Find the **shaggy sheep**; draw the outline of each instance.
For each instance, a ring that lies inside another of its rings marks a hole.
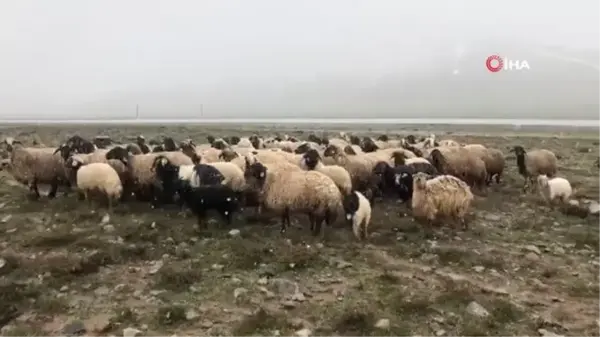
[[[412,209],[414,218],[424,224],[430,230],[432,224],[436,221],[443,219],[451,219],[455,224],[455,228],[462,224],[463,228],[468,229],[465,220],[465,216],[474,197],[470,190],[469,186],[461,180],[453,176],[448,175],[444,175],[428,180],[426,174],[422,173],[416,173],[413,177],[413,184]]]
[[[462,148],[436,148],[430,153],[430,161],[439,173],[454,176],[466,182],[471,186],[477,187],[482,192],[484,192],[486,187],[487,173],[484,161],[469,150]],[[444,153],[441,152],[444,149]]]
[[[123,187],[120,179],[116,171],[107,163],[94,163],[86,164],[74,159],[70,160],[70,165],[76,173],[76,185],[79,194],[84,196],[87,201],[91,204],[91,194],[95,193],[99,193],[103,195],[107,198],[109,212],[112,212],[113,201],[114,202],[120,199],[123,192]]]
[[[515,152],[519,172],[525,179],[523,190],[526,191],[529,183],[535,188],[535,180],[538,175],[544,174],[551,178],[556,175],[558,166],[558,161],[555,154],[551,151],[545,149],[531,150],[526,152],[522,146],[516,146],[509,152]]]
[[[40,197],[38,188],[38,184],[49,184],[51,187],[48,197],[53,199],[56,195],[59,184],[70,188],[70,185],[64,165],[64,160],[56,152],[54,148],[34,148],[24,147],[21,142],[9,137],[4,140],[10,153],[10,164],[6,167],[8,172],[21,184],[28,185],[30,190],[36,198]]]
[[[309,170],[314,170],[322,173],[331,178],[342,193],[344,195],[348,195],[352,190],[352,181],[350,175],[346,169],[338,165],[323,165],[319,153],[315,150],[312,149],[304,154],[301,167],[305,167]]]
[[[555,177],[549,180],[548,176],[542,174],[537,177],[537,181],[540,188],[540,191],[543,197],[552,205],[556,199],[559,199],[562,203],[566,204],[571,196],[573,192],[571,185],[567,179],[559,177]]]
[[[320,232],[322,221],[329,225],[335,220],[337,212],[341,208],[342,197],[341,193],[335,184],[330,178],[319,172],[313,171],[287,170],[282,166],[257,163],[252,164],[248,163],[245,173],[246,182],[254,191],[259,191],[261,205],[280,214],[282,223],[280,232],[285,232],[286,224],[290,224],[290,213],[297,212],[308,214],[314,236]]]
[[[356,238],[360,240],[364,239],[368,237],[368,227],[370,223],[371,213],[371,205],[365,196],[357,191],[355,191],[345,196],[342,202],[343,207],[346,215],[346,219],[351,223],[353,232]]]

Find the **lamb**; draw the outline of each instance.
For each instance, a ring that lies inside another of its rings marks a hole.
[[[344,210],[346,214],[346,218],[352,225],[353,232],[356,238],[360,240],[364,239],[368,237],[368,227],[370,223],[371,213],[371,205],[365,196],[361,192],[355,191],[345,196],[342,202]]]
[[[413,214],[416,220],[422,223],[430,230],[433,223],[444,218],[449,218],[455,223],[454,230],[460,225],[465,229],[469,228],[465,222],[465,217],[472,201],[474,197],[468,185],[461,180],[451,175],[442,175],[432,179],[428,180],[426,173],[416,173],[413,177],[413,194],[411,203]]]
[[[194,188],[184,182],[178,191],[181,199],[187,206],[197,217],[198,225],[202,228],[207,228],[203,220],[208,210],[217,210],[224,218],[229,226],[231,225],[233,214],[240,209],[240,203],[236,192],[229,187],[221,184],[215,185],[201,186]]]
[[[528,182],[535,188],[534,182],[538,175],[545,174],[547,177],[551,178],[555,176],[557,172],[558,162],[556,155],[551,151],[545,149],[531,150],[526,152],[522,146],[516,146],[509,152],[515,152],[517,161],[517,164],[519,172],[525,179],[523,190],[527,192]]]
[[[462,148],[435,148],[430,155],[430,161],[441,174],[452,175],[466,182],[470,185],[478,188],[481,192],[485,191],[487,176],[487,172],[484,161],[469,150]]]
[[[10,153],[10,165],[7,166],[7,171],[21,184],[28,185],[30,190],[36,198],[40,197],[38,187],[38,183],[51,185],[51,189],[48,195],[49,198],[55,198],[59,185],[64,185],[69,188],[70,185],[64,165],[64,160],[57,154],[53,148],[34,148],[24,147],[21,142],[10,137],[3,140],[7,145],[7,149]]]
[[[76,172],[76,182],[79,193],[84,195],[86,200],[91,203],[90,193],[100,193],[107,197],[108,203],[108,210],[112,213],[113,202],[119,200],[123,192],[123,187],[120,179],[116,171],[107,163],[95,163],[85,164],[76,159],[70,160],[70,165]]]
[[[560,177],[556,177],[549,179],[547,175],[542,174],[537,177],[537,181],[541,191],[542,196],[553,206],[555,200],[558,199],[564,204],[566,204],[573,193],[571,185],[567,179]]]
[[[314,170],[322,173],[331,178],[342,193],[344,195],[348,195],[352,190],[352,181],[350,175],[346,169],[338,165],[323,165],[319,154],[315,149],[311,149],[303,155],[301,167],[305,167],[309,170]]]
[[[246,182],[252,190],[259,191],[261,205],[280,214],[282,223],[281,228],[282,233],[286,231],[286,223],[290,224],[290,212],[308,213],[313,235],[317,235],[321,230],[321,225],[324,220],[328,226],[334,221],[338,211],[342,208],[342,197],[341,193],[333,181],[322,173],[314,171],[287,170],[276,164],[263,164],[258,162],[253,164],[248,163],[245,173]]]

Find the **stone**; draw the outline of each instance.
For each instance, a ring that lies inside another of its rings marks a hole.
[[[343,261],[338,261],[337,266],[338,269],[344,269],[352,267],[352,263],[347,262],[342,260]]]
[[[100,332],[100,333],[108,331],[112,327],[111,320],[111,316],[107,314],[100,314],[91,317],[85,320],[85,325],[88,329],[88,331],[95,332]]]
[[[538,328],[538,334],[539,332],[540,336],[553,337],[563,337],[563,335],[559,335],[551,331],[544,329],[540,328],[539,330]]]
[[[110,222],[110,218],[111,219],[109,214],[106,214],[102,217],[101,222],[102,224],[106,224]]]
[[[240,287],[241,288],[236,288],[234,291],[234,299],[237,300],[240,296],[245,295],[248,291],[247,289]]]
[[[82,321],[76,320],[72,321],[64,326],[63,329],[63,333],[68,336],[76,335],[80,335],[86,333],[87,331],[85,325]]]
[[[110,289],[108,287],[104,286],[100,286],[94,290],[94,294],[98,296],[105,296],[109,294],[110,293]]]
[[[302,329],[295,331],[295,336],[302,337],[307,337],[311,335],[312,333],[313,332],[309,329],[306,328]]]
[[[525,259],[529,260],[530,261],[538,261],[540,258],[541,257],[537,254],[533,252],[527,252],[529,253],[525,254]]]
[[[390,327],[390,320],[386,318],[382,318],[384,319],[380,319],[375,323],[374,327],[380,329],[389,329]]]
[[[154,275],[155,274],[163,267],[164,263],[162,260],[157,260],[159,261],[155,261],[153,265],[150,268],[148,272],[150,275]]]
[[[191,310],[187,310],[185,314],[186,316],[186,320],[193,320],[199,317],[201,315],[193,309],[189,309]]]
[[[263,277],[258,279],[257,284],[262,285],[267,285],[268,283],[268,279],[265,277]]]
[[[538,255],[541,255],[542,253],[538,247],[534,245],[528,245],[523,248],[527,251],[532,252]]]
[[[7,215],[3,217],[2,218],[0,221],[2,223],[6,223],[10,221],[12,217],[12,215],[8,214],[10,215]]]
[[[229,236],[236,237],[234,236],[239,236],[241,233],[242,232],[238,229],[233,229],[228,232]]]
[[[287,310],[293,309],[297,306],[296,305],[293,301],[282,301],[281,304],[284,309],[289,309]]]
[[[115,231],[115,227],[113,225],[109,224],[103,226],[103,230],[108,233],[111,233]]]
[[[468,304],[468,305],[466,309],[467,313],[477,317],[486,317],[490,315],[490,313],[482,306],[478,303],[474,301],[473,301]]]
[[[280,278],[275,278],[270,280],[271,285],[272,285],[278,294],[284,295],[291,296],[296,293],[299,292],[299,287],[297,283],[286,279]]]
[[[128,327],[123,330],[123,337],[136,337],[141,336],[143,332],[141,330],[134,328]]]
[[[485,267],[483,266],[474,266],[473,269],[475,271],[478,273],[480,273],[484,271],[485,269]]]
[[[446,330],[442,329],[440,329],[435,332],[436,336],[442,336],[446,334]]]
[[[301,292],[296,292],[296,293],[292,295],[291,299],[293,300],[291,301],[304,302],[306,299],[303,293]]]

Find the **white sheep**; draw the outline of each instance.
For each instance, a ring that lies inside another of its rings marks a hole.
[[[339,165],[325,165],[321,162],[321,158],[317,151],[313,149],[311,149],[304,154],[300,167],[309,170],[314,170],[323,173],[332,179],[343,195],[349,195],[352,190],[352,180],[347,170]]]
[[[461,180],[453,176],[447,175],[442,175],[432,179],[427,180],[428,175],[423,173],[417,173],[413,175],[413,188],[412,203],[413,217],[425,225],[430,232],[433,222],[441,219],[448,218],[452,219],[455,223],[455,228],[462,225],[466,230],[467,226],[464,219],[470,205],[474,198],[469,186]]]
[[[370,223],[371,213],[371,205],[366,197],[361,192],[355,191],[343,197],[343,207],[346,214],[346,219],[352,223],[352,229],[354,234],[357,239],[361,240],[368,237],[368,227]]]
[[[570,183],[567,179],[560,177],[555,177],[550,179],[545,175],[540,175],[537,177],[537,181],[540,188],[540,192],[547,202],[548,201],[551,205],[557,199],[566,204],[573,193],[572,187]]]
[[[79,193],[83,194],[88,203],[91,203],[90,193],[101,192],[107,199],[109,212],[112,212],[113,202],[119,200],[123,192],[123,187],[117,171],[106,163],[95,163],[85,164],[80,162],[76,159],[71,160],[71,165],[76,171],[76,182]]]

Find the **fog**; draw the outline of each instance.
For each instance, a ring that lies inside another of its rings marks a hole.
[[[599,43],[600,5],[597,0],[500,1],[444,0],[405,1],[389,0],[354,1],[350,0],[302,1],[249,0],[176,1],[56,0],[50,1],[20,0],[1,2],[0,10],[0,118],[134,118],[138,108],[141,118],[304,117],[395,117],[562,118],[597,119],[599,94]],[[494,54],[528,63],[531,68],[490,73],[485,66],[486,57]]]

